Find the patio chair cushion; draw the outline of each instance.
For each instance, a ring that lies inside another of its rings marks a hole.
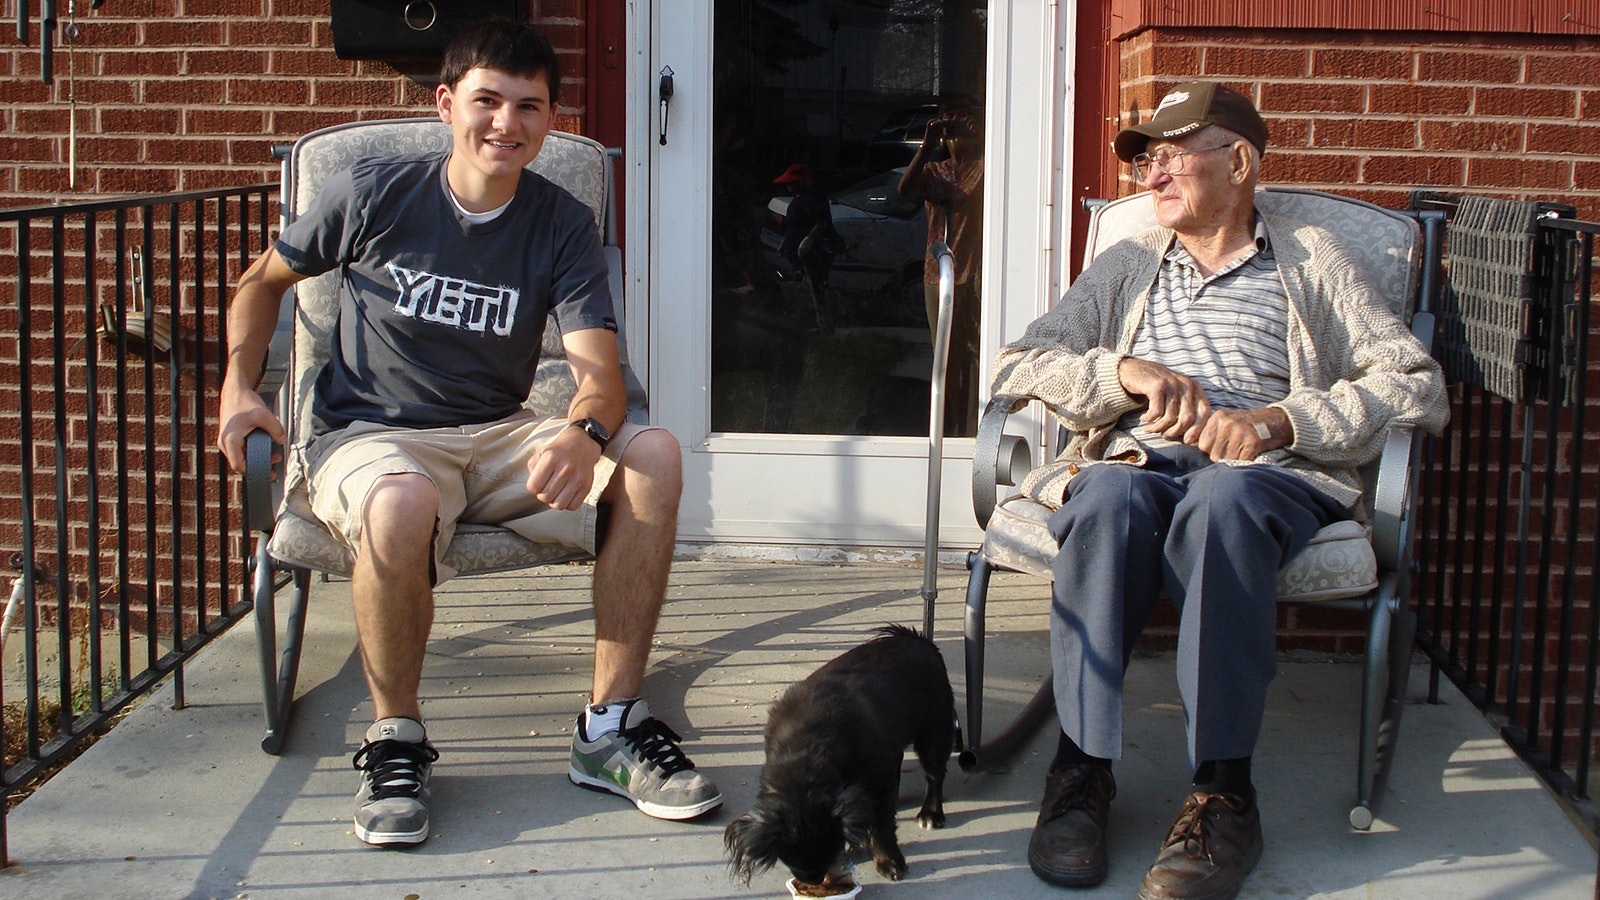
[[[463,574],[484,574],[590,558],[587,552],[558,544],[532,542],[507,529],[488,525],[460,523],[444,554],[444,564]],[[273,558],[284,564],[347,577],[352,573],[354,557],[312,513],[306,492],[302,489],[291,493],[286,499],[277,517],[269,546]]]
[[[313,516],[306,491],[303,436],[312,434],[312,393],[316,378],[328,358],[338,314],[339,273],[335,271],[299,283],[295,288],[295,324],[289,366],[290,411],[285,423],[295,437],[285,459],[284,494],[269,545],[272,556],[281,562],[333,574],[348,575],[354,560],[348,550]],[[451,129],[436,119],[405,119],[335,126],[306,136],[293,159],[294,213],[303,213],[325,179],[363,158],[410,153],[441,152],[451,147]],[[501,571],[589,557],[587,553],[560,545],[533,543],[504,528],[462,523],[444,552],[444,562],[463,575]],[[528,169],[563,187],[591,209],[603,234],[606,222],[608,158],[604,147],[589,138],[553,131]],[[533,383],[524,406],[543,415],[565,413],[576,388],[554,316],[546,327]],[[619,350],[628,397],[628,421],[648,421],[646,392],[630,365],[625,341],[619,332]],[[605,247],[614,291],[620,286],[620,256],[609,246]]]
[[[1378,295],[1386,299],[1392,311],[1409,323],[1416,294],[1421,252],[1415,223],[1398,214],[1373,215],[1371,205],[1339,196],[1296,188],[1264,187],[1255,196],[1256,205],[1261,211],[1295,221],[1315,223],[1319,228],[1339,236],[1343,246],[1361,264]],[[1155,225],[1152,195],[1147,191],[1114,200],[1110,206],[1120,207],[1118,214],[1098,216],[1093,223],[1086,265],[1100,252]]]
[[[397,119],[386,122],[365,122],[335,127],[318,135],[318,152],[298,155],[295,177],[300,185],[320,185],[328,177],[348,167],[352,160],[417,153],[441,152],[451,147],[451,133],[448,126],[438,120]],[[604,149],[585,140],[573,141],[564,132],[551,132],[555,140],[547,142],[529,168],[559,184],[594,211],[597,224],[602,226],[606,191],[603,168],[595,164],[590,157],[597,150],[603,157]],[[296,194],[296,214],[302,214],[310,205],[313,191],[300,189]]]
[[[353,124],[331,128],[302,139],[316,142],[316,151],[299,153],[295,156],[295,213],[303,213],[326,178],[363,158],[404,153],[441,152],[451,147],[450,127],[435,119]],[[293,431],[301,435],[311,434],[311,388],[328,356],[338,312],[339,272],[330,272],[296,285],[296,320],[292,369]],[[606,197],[605,170],[610,164],[601,145],[588,138],[552,131],[529,169],[562,186],[592,209],[598,226],[604,228]],[[576,389],[553,317],[544,333],[539,362],[526,406],[544,415],[564,410]],[[629,394],[630,420],[641,421],[646,401],[643,388],[629,366],[623,344],[624,378]],[[295,484],[295,473],[291,473],[288,484]]]
[[[1278,602],[1306,602],[1353,598],[1369,594],[1378,584],[1377,564],[1367,527],[1351,519],[1326,526],[1316,533],[1309,544],[1278,572]],[[1047,528],[1051,509],[1026,497],[1015,496],[998,505],[987,528],[981,553],[995,566],[1053,580],[1052,562],[1059,547]]]

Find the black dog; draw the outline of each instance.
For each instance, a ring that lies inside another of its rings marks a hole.
[[[803,885],[839,884],[848,873],[847,849],[870,846],[878,873],[897,881],[907,867],[896,838],[896,810],[904,749],[912,745],[924,771],[928,788],[917,819],[923,828],[941,828],[945,824],[942,787],[955,736],[953,695],[942,656],[934,643],[911,628],[888,626],[878,629],[879,636],[833,660],[787,690],[771,709],[765,732],[765,757],[755,809],[730,823],[724,834],[732,872],[747,884],[754,874],[782,861]]]

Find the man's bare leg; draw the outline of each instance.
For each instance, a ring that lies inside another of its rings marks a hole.
[[[419,693],[422,666],[434,613],[430,568],[439,498],[432,481],[421,475],[392,475],[378,479],[370,491],[364,516],[361,545],[352,574],[352,597],[363,665],[374,704],[374,720],[401,716],[421,721]]]
[[[428,837],[427,785],[430,766],[437,758],[421,722],[419,694],[422,665],[434,613],[430,569],[439,498],[435,485],[421,474],[383,476],[372,486],[363,515],[362,541],[352,573],[352,596],[363,664],[374,705],[374,722],[354,760],[363,773],[354,816],[355,833],[361,841],[376,845],[416,845]]]
[[[610,523],[596,562],[593,586],[596,640],[592,703],[639,696],[664,596],[675,543],[678,504],[682,487],[680,446],[668,431],[651,429],[632,439],[601,499],[610,505]]]
[[[632,440],[601,499],[611,505],[611,521],[594,571],[596,647],[592,701],[610,708],[594,707],[579,718],[568,775],[574,783],[626,797],[649,816],[673,820],[695,818],[722,804],[722,795],[714,783],[697,771],[676,744],[677,736],[651,715],[641,697],[643,678],[664,597],[675,538],[678,501],[681,494],[681,460],[678,442],[666,431],[644,431]],[[609,704],[610,700],[628,700],[626,704]]]

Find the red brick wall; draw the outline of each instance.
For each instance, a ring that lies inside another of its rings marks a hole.
[[[53,59],[54,85],[40,81],[39,26],[33,23],[31,47],[20,44],[13,25],[0,30],[0,190],[0,206],[65,201],[101,194],[164,192],[276,180],[277,168],[270,150],[316,128],[353,120],[423,114],[432,110],[431,89],[382,62],[340,60],[334,53],[327,0],[118,0],[92,12],[81,0],[75,52],[60,33]],[[529,20],[541,25],[562,57],[564,73],[562,129],[581,131],[584,123],[584,12],[589,0],[523,0]],[[69,178],[71,97],[76,99],[78,169],[75,187]],[[67,3],[59,4],[64,29]]]
[[[1268,123],[1273,142],[1263,162],[1264,181],[1331,189],[1392,207],[1404,207],[1412,188],[1437,188],[1524,199],[1558,199],[1575,204],[1584,220],[1600,219],[1600,40],[1594,37],[1245,29],[1170,28],[1144,30],[1122,41],[1122,94],[1119,115],[1145,118],[1168,87],[1182,80],[1200,79],[1225,81],[1256,101]]]

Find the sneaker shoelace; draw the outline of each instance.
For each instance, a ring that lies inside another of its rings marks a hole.
[[[1111,798],[1111,788],[1108,779],[1099,777],[1086,766],[1068,772],[1061,790],[1052,805],[1050,818],[1054,819],[1074,810],[1094,810],[1109,802]]]
[[[651,717],[630,728],[619,731],[620,736],[630,745],[636,748],[648,763],[660,769],[664,777],[668,778],[681,771],[694,769],[694,765],[676,744],[683,739],[667,725]]]
[[[1192,859],[1204,858],[1213,861],[1210,845],[1210,818],[1207,814],[1213,805],[1234,812],[1240,812],[1241,802],[1225,794],[1204,794],[1196,793],[1189,797],[1173,826],[1167,842],[1168,846],[1181,842],[1185,853]]]
[[[422,785],[422,769],[437,760],[440,754],[430,745],[391,740],[382,740],[362,745],[353,758],[353,767],[369,774],[369,800],[375,801],[393,797],[417,798]]]

